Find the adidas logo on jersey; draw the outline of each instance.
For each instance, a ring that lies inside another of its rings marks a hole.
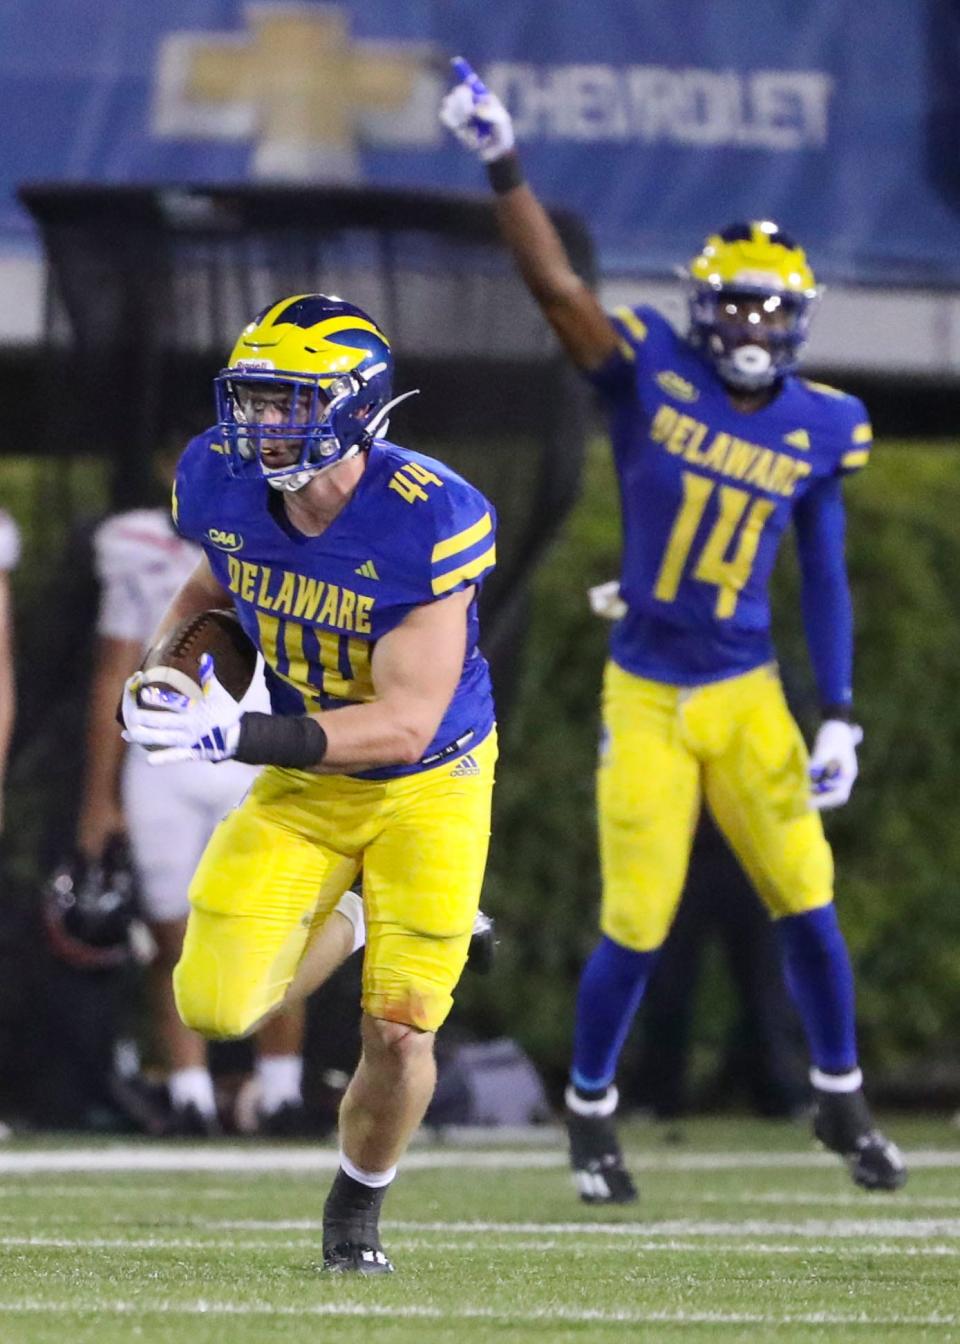
[[[379,576],[372,560],[367,560],[355,569],[355,573],[361,576],[375,580],[379,580]]]
[[[480,774],[480,768],[474,757],[471,753],[466,753],[456,764],[452,769],[450,773],[451,777],[461,777],[476,776]]]
[[[806,429],[801,428],[784,435],[783,442],[791,446],[804,450],[809,450],[810,446],[810,440],[809,435]]]

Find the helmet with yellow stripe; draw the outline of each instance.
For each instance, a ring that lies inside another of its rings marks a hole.
[[[229,468],[235,477],[262,476],[278,489],[299,490],[313,477],[369,446],[378,431],[385,432],[387,412],[402,398],[391,399],[394,360],[386,336],[365,312],[335,296],[308,294],[283,299],[264,310],[242,331],[227,365],[215,379],[219,430],[222,436]]]
[[[804,252],[776,223],[765,220],[735,224],[709,237],[684,273],[689,289],[690,339],[711,361],[725,383],[739,390],[754,391],[771,385],[778,377],[795,369],[808,332],[819,291]]]

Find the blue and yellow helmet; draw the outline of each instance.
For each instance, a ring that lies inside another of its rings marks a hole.
[[[244,328],[231,354],[228,366],[215,377],[218,422],[231,472],[237,476],[261,476],[287,489],[298,489],[311,477],[367,447],[379,430],[385,430],[385,413],[392,405],[393,358],[387,338],[367,313],[335,296],[308,294],[289,297],[267,307]],[[266,425],[247,423],[237,391],[248,393],[258,385],[285,390],[291,410],[289,421]],[[300,443],[299,458],[288,466],[269,469],[262,460],[261,449],[270,442]]]
[[[683,273],[689,289],[690,339],[710,359],[725,382],[738,389],[752,391],[769,385],[778,377],[796,368],[819,291],[803,250],[771,220],[738,223],[710,236]]]

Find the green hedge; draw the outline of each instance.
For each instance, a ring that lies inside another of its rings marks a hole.
[[[837,858],[837,903],[858,970],[861,1035],[865,1062],[888,1075],[908,1061],[950,1059],[960,1032],[960,828],[957,824],[960,698],[960,450],[945,444],[886,444],[877,447],[869,468],[850,482],[848,550],[857,624],[856,703],[865,731],[860,778],[849,806],[825,818]],[[497,974],[487,983],[463,983],[460,1002],[467,1019],[518,1036],[554,1080],[561,1075],[568,1055],[574,977],[596,936],[598,884],[593,806],[593,775],[599,687],[608,629],[588,612],[584,589],[618,573],[619,525],[615,484],[607,450],[599,442],[592,448],[581,502],[538,577],[522,690],[503,743],[486,906],[499,918],[503,939]],[[799,672],[799,703],[815,703],[797,611],[797,567],[788,547],[776,579],[776,631],[781,659]],[[701,1025],[701,1046],[719,1047],[720,1012]]]

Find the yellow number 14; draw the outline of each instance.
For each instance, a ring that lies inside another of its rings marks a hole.
[[[732,617],[736,609],[739,593],[748,581],[764,525],[775,507],[774,501],[758,498],[751,503],[750,493],[722,484],[719,488],[718,516],[707,538],[693,572],[693,578],[718,587],[715,614],[720,619]],[[654,592],[658,599],[669,602],[675,599],[686,567],[691,547],[709,500],[716,488],[716,481],[692,472],[683,472],[684,498],[674,523],[661,565]],[[734,554],[728,559],[728,553],[739,526],[740,530]]]

